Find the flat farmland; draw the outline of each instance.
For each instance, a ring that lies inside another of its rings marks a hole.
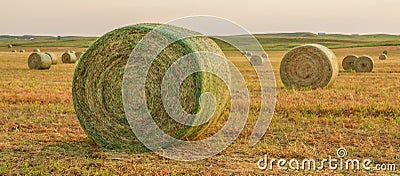
[[[375,67],[372,73],[345,72],[340,65],[340,75],[331,88],[303,91],[285,89],[279,78],[279,64],[286,51],[268,51],[277,82],[277,103],[274,117],[267,132],[261,141],[253,147],[248,145],[248,139],[251,134],[260,106],[260,89],[255,72],[244,56],[235,51],[225,51],[226,56],[239,68],[246,80],[251,96],[251,105],[248,123],[240,136],[233,145],[219,155],[198,162],[180,162],[166,159],[150,152],[141,154],[131,154],[105,150],[95,145],[86,135],[82,129],[74,112],[71,93],[74,64],[63,64],[53,65],[50,70],[28,70],[27,59],[30,53],[35,47],[30,48],[24,47],[27,53],[10,53],[11,49],[0,48],[0,175],[9,174],[30,174],[37,175],[50,174],[73,175],[121,174],[132,175],[145,174],[149,175],[176,174],[225,175],[264,174],[288,174],[276,168],[272,170],[259,170],[256,163],[267,154],[270,158],[299,159],[312,158],[320,161],[330,156],[335,157],[338,148],[347,148],[348,158],[361,159],[371,159],[373,163],[400,164],[400,46],[395,46],[377,47],[347,48],[334,49],[339,65],[344,57],[349,54],[370,55],[375,60]],[[335,171],[327,169],[321,171],[292,171],[291,174],[368,174],[364,171]],[[83,48],[65,47],[38,47],[45,52],[55,52],[61,59],[61,54],[67,50],[83,51]],[[383,50],[389,50],[389,60],[379,62],[378,57]],[[372,171],[367,173],[378,174],[400,174],[400,165],[397,171]]]

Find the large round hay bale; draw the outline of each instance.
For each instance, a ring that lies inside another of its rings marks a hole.
[[[358,60],[358,56],[354,55],[351,55],[347,56],[343,59],[342,64],[343,69],[346,70],[354,70],[354,63],[357,58]]]
[[[50,57],[52,61],[52,65],[54,65],[58,64],[58,60],[59,60],[57,55],[56,54],[47,52],[48,53],[44,53],[46,54]]]
[[[79,59],[83,53],[84,52],[76,52],[75,54],[78,61]]]
[[[388,50],[386,50],[382,52],[383,54],[388,55]]]
[[[75,68],[72,87],[74,107],[78,118],[86,134],[98,145],[111,149],[126,149],[130,152],[142,152],[148,150],[140,142],[132,131],[125,116],[122,95],[122,83],[126,65],[132,51],[145,35],[160,25],[156,24],[138,24],[132,26],[124,27],[110,32],[101,37],[89,47],[79,60]],[[181,39],[176,33],[198,36],[200,34],[185,29],[172,26],[168,26],[157,32],[165,38],[180,39],[163,50],[152,63],[146,78],[145,90],[149,111],[155,122],[165,133],[178,139],[191,140],[201,139],[203,135],[215,130],[215,125],[219,123],[221,115],[227,104],[229,97],[229,91],[220,91],[226,89],[225,85],[220,79],[216,79],[212,74],[202,73],[196,73],[187,77],[179,89],[181,105],[188,113],[195,114],[198,110],[200,95],[205,92],[211,92],[219,103],[213,116],[206,124],[195,127],[182,125],[171,118],[163,107],[161,96],[161,85],[164,76],[170,66],[178,59],[188,54],[199,51],[217,53],[223,57],[223,53],[214,41],[205,37],[193,37]],[[155,46],[160,40],[153,39]]]
[[[12,48],[13,46],[14,45],[10,44],[9,43],[8,48]]]
[[[382,54],[379,56],[379,60],[386,60],[388,58],[386,54]]]
[[[13,50],[10,52],[16,53],[17,51],[18,50]]]
[[[77,57],[76,57],[75,53],[69,52],[65,52],[62,56],[62,63],[75,63],[77,61]]]
[[[41,52],[41,50],[37,48],[32,51],[34,52]]]
[[[22,49],[21,48],[20,53],[24,53],[25,51],[26,50]]]
[[[362,56],[360,57],[356,60],[354,66],[355,64],[355,68],[356,72],[372,72],[374,67],[374,63],[373,59],[369,56]]]
[[[253,55],[252,57],[251,55],[250,61],[253,66],[257,66],[262,65],[263,61],[263,58],[261,56],[257,55]]]
[[[315,44],[309,44],[294,48],[286,54],[281,62],[280,69],[280,76],[283,83],[287,88],[311,88],[313,89],[326,87],[332,85],[336,78],[338,74],[338,65],[335,54],[331,50],[324,46]]]
[[[264,53],[261,55],[262,58],[267,59],[269,58],[268,54]]]
[[[30,69],[40,70],[43,69],[50,69],[51,65],[52,65],[52,61],[49,55],[43,53],[35,52],[31,54],[28,59],[28,65]]]

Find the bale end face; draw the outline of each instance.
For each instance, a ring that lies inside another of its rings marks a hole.
[[[263,58],[262,57],[257,55],[253,55],[250,59],[251,64],[254,66],[258,66],[262,65],[263,61]]]
[[[365,73],[372,72],[374,67],[374,63],[373,59],[369,56],[362,56],[358,58],[355,62],[355,68],[356,72]]]
[[[388,58],[386,54],[383,54],[379,56],[379,60],[386,60]]]
[[[358,58],[358,56],[354,55],[351,55],[347,56],[343,59],[342,64],[343,69],[346,70],[353,70],[355,69],[354,64],[355,60],[359,59]]]
[[[306,89],[309,88],[314,89],[327,87],[333,84],[338,74],[338,65],[335,54],[329,49],[324,46],[315,44],[308,44],[293,49],[286,54],[281,62],[280,69],[280,73],[281,79],[286,88]]]

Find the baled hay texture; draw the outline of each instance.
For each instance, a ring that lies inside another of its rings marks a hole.
[[[52,61],[49,55],[43,53],[35,52],[31,54],[28,59],[28,65],[30,69],[40,70],[43,69],[50,69],[51,65],[52,65]]]
[[[11,44],[7,46],[9,47],[7,48],[12,48],[14,46]]]
[[[331,50],[324,46],[315,44],[309,44],[294,48],[286,54],[281,62],[280,69],[280,73],[281,79],[285,87],[292,88],[311,88],[313,89],[327,87],[333,84],[337,77],[339,68],[337,63],[335,54]]]
[[[57,55],[56,54],[47,52],[48,53],[44,53],[46,54],[50,57],[52,61],[52,65],[54,65],[58,64],[58,60],[59,60]]]
[[[354,67],[354,63],[357,58],[358,60],[358,56],[354,55],[351,55],[347,56],[343,59],[342,64],[343,69],[346,70],[352,70],[356,69]]]
[[[34,49],[33,52],[41,52],[40,49]]]
[[[10,51],[14,53],[18,51],[16,50],[12,50],[13,51]]]
[[[75,53],[69,52],[67,52],[63,54],[62,57],[62,63],[75,63],[77,61],[77,57],[76,57]]]
[[[264,53],[260,56],[263,57],[261,58],[268,59],[269,55],[268,57],[268,54]]]
[[[78,61],[79,59],[83,53],[84,52],[76,52],[75,54]]]
[[[380,54],[379,60],[386,60],[387,59],[387,55],[386,54],[382,54],[381,56]]]
[[[20,52],[23,53],[26,51],[22,49],[21,48]]]
[[[251,55],[250,61],[253,66],[257,66],[262,65],[263,61],[263,58],[262,57],[257,55],[253,55],[252,57]]]
[[[142,152],[147,150],[136,137],[130,127],[125,115],[122,97],[122,84],[125,67],[133,49],[147,33],[156,28],[159,24],[138,24],[117,29],[102,36],[83,54],[76,66],[73,81],[72,91],[75,110],[82,127],[88,136],[98,145],[111,149],[123,149],[135,153]],[[170,66],[179,58],[193,52],[202,51],[216,53],[223,57],[223,53],[214,41],[205,37],[192,37],[186,39],[182,39],[168,46],[157,56],[149,70],[146,81],[146,97],[150,113],[156,123],[165,133],[178,139],[197,140],[216,129],[215,125],[219,123],[221,115],[229,100],[229,94],[227,90],[224,82],[211,74],[203,73],[196,73],[186,78],[179,90],[181,105],[188,113],[194,114],[198,112],[200,95],[205,92],[212,92],[218,103],[213,117],[204,125],[193,127],[183,125],[170,118],[163,106],[161,95],[161,84],[164,76]],[[176,32],[198,36],[200,34],[184,29],[168,25],[167,29],[162,29],[160,33],[162,37],[176,39]],[[154,45],[158,45],[158,40],[154,40]]]
[[[386,50],[382,52],[384,53],[382,54],[388,55],[388,51]]]
[[[253,55],[252,52],[248,51],[246,52],[246,56],[251,57]]]
[[[355,62],[355,68],[356,72],[372,72],[374,67],[374,63],[373,59],[369,56],[362,56],[358,58]]]

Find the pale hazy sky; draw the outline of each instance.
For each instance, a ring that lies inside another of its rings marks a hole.
[[[235,0],[201,0],[197,1],[189,0],[98,0],[0,0],[0,35],[6,34],[15,35],[34,34],[57,35],[78,35],[99,36],[118,27],[143,22],[154,22],[163,23],[189,15],[208,15],[217,16],[231,20],[243,26],[253,33],[290,32],[302,32],[306,31],[313,32],[342,33],[361,33],[385,33],[400,34],[400,0]]]

